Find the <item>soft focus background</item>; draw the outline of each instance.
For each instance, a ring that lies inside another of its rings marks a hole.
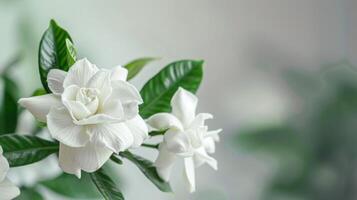
[[[124,193],[128,199],[207,200],[221,200],[242,199],[247,200],[274,199],[357,199],[357,86],[357,58],[355,54],[357,50],[357,1],[349,0],[156,0],[149,1],[121,0],[75,0],[48,1],[44,0],[0,0],[0,69],[17,56],[22,55],[18,65],[11,73],[20,86],[22,96],[29,96],[41,85],[38,77],[37,52],[41,35],[48,26],[49,19],[53,18],[71,34],[81,57],[85,57],[99,66],[108,68],[141,57],[161,57],[159,61],[151,63],[133,82],[139,88],[166,64],[174,60],[188,58],[205,60],[205,77],[198,93],[200,99],[198,111],[212,113],[216,118],[208,122],[211,129],[222,128],[221,141],[214,156],[219,162],[219,168],[217,172],[206,166],[199,168],[196,177],[198,187],[196,193],[189,195],[182,185],[180,166],[175,171],[173,185],[176,194],[165,194],[157,190],[130,162],[119,168]],[[146,149],[138,153],[153,159],[156,153]]]

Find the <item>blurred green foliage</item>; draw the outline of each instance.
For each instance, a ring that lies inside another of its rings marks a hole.
[[[279,169],[271,181],[263,196],[263,200],[287,200],[291,199],[312,200],[357,200],[357,77],[357,72],[355,68],[346,62],[335,65],[329,66],[316,73],[292,70],[285,70],[282,74],[288,86],[296,98],[298,111],[294,112],[284,123],[277,125],[272,125],[240,131],[235,140],[240,147],[255,152],[273,156],[279,161]]]

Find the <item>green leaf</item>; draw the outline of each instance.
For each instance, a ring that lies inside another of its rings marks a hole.
[[[132,61],[125,65],[124,66],[128,71],[128,75],[127,80],[129,80],[136,76],[143,68],[146,65],[155,60],[157,60],[157,58],[140,58]]]
[[[143,88],[140,92],[144,102],[140,107],[140,115],[145,118],[159,112],[168,112],[171,110],[170,106],[170,102],[172,97],[179,87],[182,87],[194,93],[196,92],[201,82],[203,74],[203,68],[202,70],[203,61],[186,60],[182,60],[170,64],[163,69],[145,84]]]
[[[124,164],[123,163],[121,159],[119,158],[117,158],[119,157],[113,154],[110,158],[112,161],[120,165]]]
[[[45,89],[41,88],[40,88],[36,90],[35,90],[32,95],[33,96],[38,96],[45,95],[47,93]]]
[[[66,40],[73,41],[68,33],[68,32],[56,24],[58,23],[51,19],[49,27],[45,32],[42,37],[40,44],[39,51],[39,70],[42,83],[47,92],[51,92],[48,87],[47,80],[47,75],[50,70],[55,68],[67,71],[71,65],[71,61],[68,59],[71,57],[67,48]]]
[[[121,152],[120,155],[126,158],[135,164],[152,183],[157,186],[157,188],[164,192],[172,192],[172,190],[169,183],[167,182],[166,182],[160,178],[156,170],[156,168],[152,162],[139,156],[135,155],[128,151],[124,151],[126,152]]]
[[[106,174],[105,170],[102,168],[95,172],[90,174],[90,176],[93,182],[96,186],[99,192],[101,193],[105,200],[124,200],[124,198],[121,192],[115,183],[110,177],[110,176]]]
[[[54,179],[41,182],[41,184],[50,190],[58,194],[71,198],[92,199],[101,197],[100,193],[98,193],[95,186],[91,181],[89,174],[83,173],[81,179],[79,179],[73,175],[63,173]]]
[[[17,126],[18,108],[17,102],[18,100],[18,96],[19,90],[16,84],[16,83],[6,76],[2,76],[0,80],[3,84],[3,89],[1,90],[0,88],[0,91],[4,94],[0,95],[0,135],[3,134],[11,133],[15,132],[16,126]]]
[[[11,167],[21,166],[33,163],[41,160],[45,158],[51,154],[58,151],[58,144],[54,142],[48,141],[35,136],[26,136],[11,134],[6,135],[0,135],[0,146],[2,146],[4,153],[4,155],[8,160]]]
[[[20,196],[18,196],[18,197],[14,199],[17,200],[44,200],[44,199],[40,193],[33,188],[28,188],[22,187],[21,190]]]
[[[67,58],[69,66],[71,66],[76,62],[77,58],[77,53],[75,48],[72,42],[68,39],[66,39],[66,46],[67,56],[68,56]]]

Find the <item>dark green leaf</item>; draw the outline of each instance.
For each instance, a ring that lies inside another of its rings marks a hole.
[[[58,144],[54,142],[48,141],[35,136],[24,136],[12,134],[7,134],[9,135],[4,135],[0,136],[0,146],[2,146],[4,152],[4,156],[8,159],[10,166],[13,167],[25,165],[33,163],[41,160],[45,158],[49,155],[58,151]]]
[[[42,83],[47,92],[51,92],[48,87],[47,82],[47,75],[50,70],[55,68],[67,71],[71,65],[71,61],[68,59],[71,57],[67,48],[66,40],[73,41],[68,33],[68,32],[56,24],[58,23],[51,19],[49,27],[45,32],[42,37],[40,44],[39,51],[39,70]]]
[[[72,66],[76,61],[77,57],[77,53],[75,48],[72,42],[68,39],[66,39],[66,46],[67,50],[66,48],[68,58],[67,58],[69,66]]]
[[[146,65],[151,62],[155,60],[157,60],[157,58],[140,58],[132,61],[125,65],[124,66],[128,71],[128,75],[127,80],[129,80],[136,76],[143,68]]]
[[[3,84],[3,89],[1,90],[3,94],[4,95],[0,95],[0,135],[3,134],[11,133],[15,132],[16,126],[17,126],[18,108],[17,102],[18,100],[18,96],[19,90],[15,82],[14,82],[9,78],[7,76],[3,76],[0,80]]]
[[[124,164],[123,163],[121,159],[116,155],[114,155],[114,154],[110,157],[112,161],[120,165]]]
[[[156,113],[161,112],[170,112],[170,101],[172,97],[179,87],[182,87],[194,93],[196,92],[201,82],[203,74],[203,68],[202,70],[203,61],[184,60],[182,61],[178,61],[170,64],[163,69],[145,84],[143,88],[140,92],[144,102],[140,107],[140,113],[142,117],[146,118]]]
[[[126,158],[132,162],[143,172],[146,177],[162,191],[165,192],[171,192],[172,190],[169,183],[161,179],[158,174],[155,167],[152,162],[139,156],[133,154],[128,151],[124,151],[126,152],[121,152],[120,155]]]
[[[63,173],[54,179],[52,180],[48,180],[41,183],[41,184],[49,189],[54,192],[61,195],[72,198],[83,198],[81,199],[97,198],[101,197],[100,193],[97,191],[95,186],[91,181],[89,174],[83,173],[81,179],[79,179],[73,175],[71,175]]]
[[[21,190],[20,196],[14,199],[16,200],[44,200],[44,199],[40,193],[33,188],[26,188],[25,187],[21,188]]]
[[[114,181],[110,178],[110,176],[106,174],[105,170],[102,168],[95,172],[90,174],[90,176],[93,182],[96,186],[99,192],[101,193],[105,200],[124,200],[124,198],[121,192]]]

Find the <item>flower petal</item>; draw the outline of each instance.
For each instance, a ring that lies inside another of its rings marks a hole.
[[[173,166],[176,158],[176,155],[168,151],[165,145],[165,144],[161,143],[159,147],[159,154],[154,164],[158,173],[158,174],[163,180],[167,182],[169,181],[172,169]]]
[[[195,155],[194,155],[196,167],[198,167],[204,163],[206,163],[211,166],[214,170],[216,170],[218,169],[217,165],[217,161],[212,157],[208,155],[203,146],[202,148],[196,149]]]
[[[53,94],[47,94],[45,95],[32,97],[26,98],[22,98],[17,102],[23,107],[24,107],[32,113],[38,120],[42,122],[46,122],[46,116],[49,112],[52,106],[53,107],[57,107],[62,106],[60,99]]]
[[[127,80],[128,70],[125,68],[121,66],[118,66],[114,68],[111,72],[111,79],[112,81],[117,80],[125,81]]]
[[[89,142],[86,146],[77,148],[70,147],[60,143],[59,160],[59,164],[62,169],[67,173],[73,174],[80,178],[81,176],[81,170],[83,170],[90,173],[95,171],[102,167],[105,162],[109,159],[113,152],[108,149],[109,148],[103,147],[99,147]]]
[[[5,179],[1,182],[0,183],[0,195],[1,193],[0,199],[3,200],[9,200],[13,199],[19,195],[20,193],[20,192],[19,188],[12,183],[7,179]]]
[[[113,123],[111,124],[107,123],[105,124],[97,124],[97,125],[90,128],[90,132],[92,136],[92,142],[97,145],[104,147],[104,146],[108,148],[114,152],[118,153],[127,149],[133,145],[134,139],[134,138],[128,127],[123,123]]]
[[[58,95],[62,94],[64,90],[63,83],[65,78],[67,74],[67,72],[57,69],[53,69],[51,70],[50,70],[47,76],[47,78],[48,86],[53,93],[57,95]]]
[[[193,94],[186,90],[180,87],[176,92],[171,100],[172,112],[183,124],[184,128],[185,127],[189,126],[192,121],[194,120],[195,116],[196,109],[198,101],[197,97]]]
[[[184,157],[191,156],[193,155],[193,150],[189,136],[189,135],[184,132],[178,130],[170,129],[164,134],[164,142],[166,146],[167,149],[171,152]]]
[[[74,124],[72,119],[66,108],[62,107],[63,108],[52,108],[49,113],[47,117],[47,123],[50,134],[51,133],[52,137],[61,142],[69,146],[74,147],[80,147],[85,146],[88,141],[89,141],[90,137],[86,131],[85,127]]]
[[[99,111],[98,109],[98,113],[110,116],[110,117],[118,119],[119,121],[123,121],[125,119],[124,116],[124,109],[122,104],[121,101],[113,98],[109,98],[105,103]]]
[[[5,157],[1,154],[3,154],[3,151],[0,145],[0,182],[2,182],[5,178],[9,169],[9,164]]]
[[[111,98],[118,99],[123,103],[137,102],[139,104],[143,103],[142,97],[141,96],[138,90],[131,84],[125,81],[118,80],[116,81],[112,81],[113,92],[111,96]]]
[[[190,157],[184,159],[184,172],[185,178],[188,184],[189,190],[191,193],[195,191],[195,169],[193,159]]]
[[[189,127],[192,128],[197,128],[203,126],[204,126],[204,124],[205,120],[210,119],[214,118],[213,117],[213,115],[209,113],[199,113],[190,124]]]
[[[204,147],[206,152],[211,154],[215,152],[215,142],[213,138],[211,137],[207,138],[205,138],[203,142]]]
[[[133,147],[137,147],[141,146],[141,145],[145,139],[147,139],[149,135],[148,134],[148,129],[144,120],[138,115],[132,119],[125,122],[125,123],[130,130],[134,138],[134,142],[132,146]]]
[[[171,128],[177,129],[179,130],[183,130],[182,124],[181,123],[174,115],[167,113],[159,113],[152,116],[148,119],[146,121],[149,127],[149,131],[156,130],[154,131],[161,130],[165,130]]]
[[[111,73],[106,70],[101,70],[94,74],[93,76],[88,82],[86,85],[87,88],[95,88],[99,90],[100,92],[98,98],[99,96],[100,103],[101,105],[105,103],[105,102],[112,93],[112,89],[110,79]]]
[[[76,85],[80,87],[84,87],[87,83],[98,70],[98,69],[95,65],[91,63],[85,58],[80,60],[79,60],[70,68],[66,77],[64,80],[63,84],[64,88],[66,88],[71,85]]]
[[[86,125],[90,125],[106,123],[119,123],[123,121],[122,119],[115,118],[111,116],[104,114],[98,114],[91,116],[87,118],[77,121],[72,122],[75,123],[77,125],[82,125],[80,126]]]

